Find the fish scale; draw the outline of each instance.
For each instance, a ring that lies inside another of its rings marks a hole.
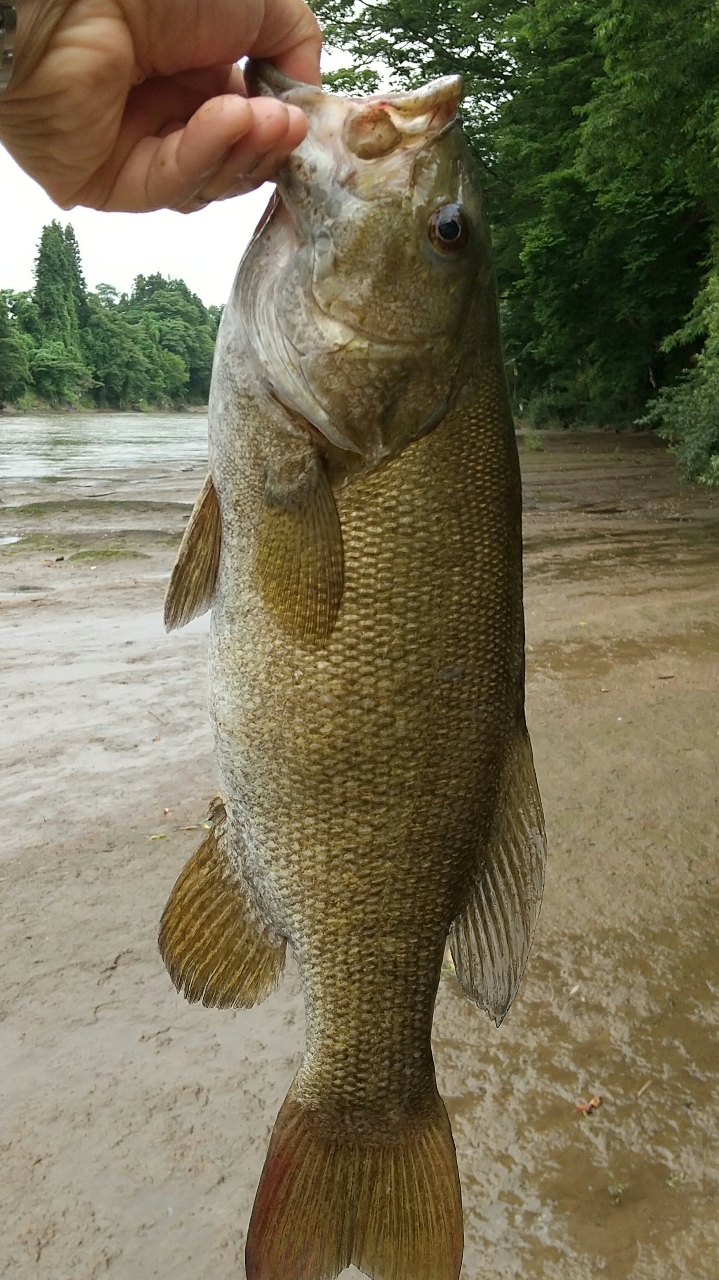
[[[210,411],[210,479],[188,528],[168,592],[167,624],[177,625],[211,605],[210,699],[221,785],[211,831],[168,902],[161,928],[161,950],[178,988],[209,1005],[252,1005],[279,982],[287,943],[298,962],[306,1011],[306,1053],[276,1123],[250,1224],[246,1257],[248,1280],[326,1280],[352,1261],[378,1280],[457,1280],[462,1252],[461,1199],[450,1125],[436,1087],[431,1041],[433,1010],[447,940],[466,993],[499,1022],[509,1009],[525,965],[540,903],[544,863],[543,822],[523,712],[524,655],[519,468],[503,370],[494,285],[476,168],[452,116],[460,93],[456,78],[431,86],[433,109],[423,124],[427,90],[382,124],[392,96],[355,102],[292,84],[265,67],[257,86],[305,107],[311,131],[278,184],[282,201],[245,256],[220,332]],[[428,244],[428,215],[444,204],[470,226],[452,260]],[[363,384],[356,346],[347,355],[328,316],[354,270],[362,287],[342,297],[342,334],[356,322],[368,346]],[[429,297],[401,333],[402,267],[415,256]],[[267,333],[311,312],[313,352],[309,357]],[[311,262],[315,236],[324,256],[335,229],[336,278],[326,293]],[[395,359],[402,381],[418,368],[409,407],[387,393]],[[373,234],[389,237],[373,266],[368,250]],[[425,336],[434,323],[441,329],[434,356]],[[398,280],[387,278],[395,242]],[[365,399],[368,431],[356,440]],[[340,125],[347,153],[337,160]]]

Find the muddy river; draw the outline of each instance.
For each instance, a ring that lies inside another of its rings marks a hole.
[[[0,1274],[16,1280],[147,1280],[235,1280],[242,1277],[244,1233],[273,1118],[299,1061],[303,1032],[301,999],[294,970],[267,1004],[249,1012],[212,1012],[188,1006],[174,993],[156,952],[156,923],[176,874],[196,843],[215,781],[205,703],[206,618],[171,638],[163,634],[159,610],[174,552],[204,471],[202,419],[140,418],[91,435],[53,443],[50,420],[41,421],[32,446],[0,420],[0,743],[2,812],[0,950]],[[547,818],[550,855],[547,889],[537,941],[519,997],[500,1031],[464,999],[449,968],[441,985],[434,1028],[438,1076],[453,1121],[467,1220],[463,1280],[715,1280],[719,1273],[719,574],[719,494],[682,487],[664,447],[648,436],[561,433],[520,439],[525,496],[528,711]]]

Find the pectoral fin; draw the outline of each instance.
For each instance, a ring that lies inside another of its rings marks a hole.
[[[508,754],[501,783],[494,829],[474,885],[469,903],[454,922],[450,935],[450,945],[458,978],[467,996],[480,1007],[486,1010],[499,1027],[514,1000],[527,960],[535,929],[543,892],[546,851],[544,821],[527,728],[522,720]]]
[[[222,802],[216,799],[210,810],[211,829],[200,847],[188,862],[173,889],[162,917],[159,936],[160,952],[175,986],[192,1004],[201,1001],[207,1007],[249,1007],[260,1002],[276,987],[284,967],[286,944],[277,945],[259,923],[225,851],[226,815]]]
[[[211,476],[208,476],[191,515],[182,540],[165,599],[164,615],[165,627],[168,632],[181,627],[205,613],[211,606],[218,572],[221,543],[221,523],[219,503]]]
[[[335,500],[322,459],[313,450],[268,471],[264,505],[257,531],[256,567],[258,584],[263,601],[289,636],[298,641],[314,645],[326,644],[335,626],[342,598],[344,579],[342,533]]]

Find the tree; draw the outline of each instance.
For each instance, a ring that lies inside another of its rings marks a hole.
[[[625,191],[628,185],[659,190],[676,185],[685,187],[701,205],[702,212],[716,222],[719,215],[719,171],[715,162],[719,138],[719,11],[713,0],[643,0],[606,0],[595,7],[595,42],[603,60],[603,72],[585,112],[583,135],[583,168],[599,188],[606,189],[614,185]]]
[[[645,420],[650,425],[658,425],[662,436],[670,442],[687,480],[719,486],[719,277],[713,271],[697,302],[695,314],[700,320],[707,339],[703,349],[697,356],[694,368],[683,376],[679,384],[662,389]],[[693,317],[686,328],[692,329]]]
[[[88,322],[82,333],[83,350],[94,381],[94,401],[101,407],[131,408],[154,402],[155,378],[152,361],[157,359],[159,354],[154,348],[149,354],[143,347],[142,334],[119,313],[115,291],[106,286],[99,286],[97,293],[87,296]]]
[[[76,240],[71,228],[68,236],[56,220],[43,228],[35,268],[35,287],[32,298],[38,323],[37,346],[31,357],[33,380],[40,395],[51,403],[77,403],[92,384],[92,376],[85,363],[80,334],[81,317],[86,313],[86,300]]]
[[[703,279],[687,317],[664,337],[663,353],[695,357],[693,367],[676,382],[665,387],[645,419],[670,440],[686,478],[719,485],[719,170],[716,162],[719,149],[719,12],[713,0],[685,0],[679,7],[670,0],[633,0],[629,6],[612,0],[601,5],[597,14],[596,39],[604,59],[604,75],[586,112],[580,163],[590,186],[601,191],[651,189],[685,191],[686,215],[704,228],[706,245]]]
[[[134,408],[155,405],[165,407],[207,402],[216,334],[223,309],[208,307],[180,280],[169,280],[159,275],[138,278],[129,297],[102,283],[94,293],[87,290],[78,242],[72,227],[53,222],[43,229],[36,262],[36,283],[32,293],[0,293],[0,401],[32,391],[49,404],[91,402],[101,407]]]
[[[39,395],[51,405],[76,404],[92,384],[92,379],[83,360],[60,341],[53,339],[47,339],[39,346],[34,348],[30,357],[30,362],[33,384]]]
[[[205,403],[208,398],[218,323],[217,312],[211,313],[183,281],[167,279],[159,275],[137,278],[129,299],[122,306],[123,313],[131,324],[144,317],[152,319],[157,342],[161,351],[175,360],[163,359],[162,363],[169,398],[175,400],[184,398],[191,403]]]
[[[35,285],[33,300],[36,305],[43,339],[58,342],[68,349],[80,354],[80,330],[78,292],[78,268],[74,258],[72,248],[66,240],[63,228],[56,220],[43,228],[35,268]]]
[[[495,190],[493,222],[503,306],[505,343],[517,398],[537,421],[632,421],[659,386],[680,372],[687,353],[665,351],[664,341],[692,305],[708,246],[708,228],[685,184],[678,182],[599,185],[587,179],[582,121],[603,81],[603,56],[595,35],[595,6],[592,0],[538,0],[509,19],[504,37],[511,41],[514,68],[508,99],[500,106],[493,136],[504,185]]]
[[[30,369],[28,343],[15,320],[10,315],[6,296],[0,292],[0,408],[5,402],[19,400],[30,386],[32,379]]]
[[[71,224],[67,224],[63,233],[67,256],[72,294],[74,301],[80,329],[84,328],[87,324],[89,319],[89,312],[87,288],[82,267],[81,256],[79,246],[74,229]]]

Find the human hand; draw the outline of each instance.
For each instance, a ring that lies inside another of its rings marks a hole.
[[[0,140],[19,163],[63,209],[80,204],[99,209],[137,212],[167,207],[187,212],[252,189],[272,176],[305,135],[307,124],[302,110],[270,98],[246,98],[241,70],[234,64],[244,55],[266,58],[291,77],[318,85],[321,38],[316,20],[303,0],[19,0],[15,65],[10,86],[0,97]]]

